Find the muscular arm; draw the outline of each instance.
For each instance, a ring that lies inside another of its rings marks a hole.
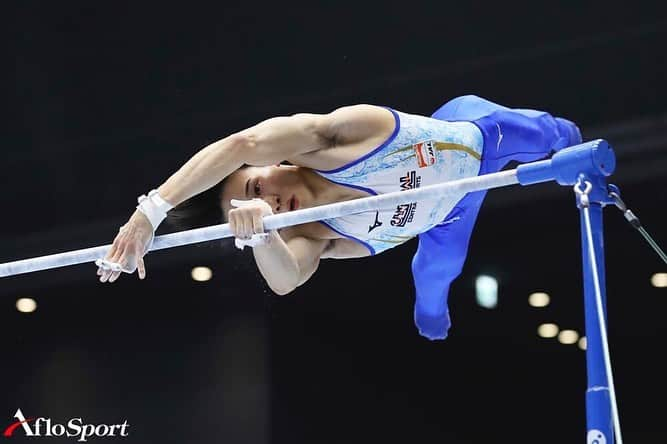
[[[279,295],[284,295],[289,293],[309,279],[318,268],[321,256],[332,240],[315,240],[300,236],[295,236],[284,240],[276,230],[270,233],[270,240],[268,244],[255,247],[253,253],[260,272],[271,289]]]
[[[365,256],[369,253],[354,248],[353,242],[345,239],[313,239],[299,235],[293,235],[287,234],[284,238],[275,231],[270,234],[271,239],[268,244],[254,248],[253,253],[260,272],[269,286],[276,294],[283,295],[288,294],[304,283],[314,274],[318,267],[321,259],[326,258],[336,258],[341,259]]]
[[[187,199],[212,187],[244,164],[259,166],[273,165],[289,159],[294,159],[328,147],[333,144],[340,145],[366,144],[371,140],[383,136],[387,126],[386,110],[368,105],[355,105],[338,109],[328,114],[297,114],[287,117],[275,117],[222,139],[207,146],[197,153],[177,171],[158,189],[160,194],[166,201],[175,206]]]
[[[322,115],[308,114],[300,114],[290,117],[278,117],[267,120],[257,125],[226,137],[205,147],[198,152],[177,171],[158,189],[160,194],[166,201],[175,206],[187,199],[204,191],[215,185],[244,164],[260,166],[278,163],[290,157],[320,149],[328,144],[325,132],[326,117]]]

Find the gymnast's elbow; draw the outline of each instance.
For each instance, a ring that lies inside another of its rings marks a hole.
[[[255,150],[257,146],[257,142],[256,135],[252,131],[246,130],[245,131],[237,132],[228,136],[224,139],[227,143],[226,145],[234,152],[246,155],[251,154],[253,150]]]
[[[299,285],[300,281],[298,273],[286,272],[286,270],[281,270],[281,272],[268,274],[269,273],[262,273],[265,280],[270,289],[277,295],[284,296],[293,292]]]
[[[289,283],[273,283],[266,281],[272,291],[276,294],[280,296],[284,296],[290,294],[296,289],[298,285]]]
[[[280,158],[280,153],[276,153],[273,149],[267,149],[267,143],[259,141],[263,138],[254,127],[233,134],[227,137],[232,151],[236,157],[240,159],[243,163],[256,166],[262,166],[271,165],[286,159]]]
[[[300,271],[294,274],[286,273],[279,279],[269,280],[268,278],[266,281],[271,290],[276,294],[280,296],[284,296],[290,294],[298,287],[305,283],[313,275],[314,269],[312,271],[304,274]]]

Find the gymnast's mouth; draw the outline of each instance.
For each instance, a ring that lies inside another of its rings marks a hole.
[[[299,207],[299,202],[297,198],[293,195],[289,200],[288,203],[289,207],[289,211],[293,211],[298,209]]]

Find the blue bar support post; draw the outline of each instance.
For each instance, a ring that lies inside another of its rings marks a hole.
[[[584,216],[584,209],[580,207],[580,213],[582,248],[585,320],[587,381],[586,404],[587,444],[600,443],[613,444],[613,428],[608,376],[605,367],[603,347],[596,302],[596,293],[588,242],[588,236]],[[606,327],[606,295],[602,205],[598,202],[591,202],[589,211],[595,259],[602,300],[604,323]]]
[[[606,293],[602,211],[604,206],[614,202],[610,197],[605,177],[611,175],[615,169],[616,161],[613,150],[605,140],[598,139],[564,149],[556,153],[551,159],[520,165],[517,169],[517,177],[521,185],[527,185],[554,180],[560,185],[584,187],[587,182],[591,187],[586,194],[588,211],[590,218],[593,250],[601,297],[603,324],[606,333]],[[584,209],[581,197],[578,192],[577,205],[580,211],[583,269],[585,325],[587,343],[586,354],[587,376],[586,407],[587,434],[586,439],[587,444],[614,444],[612,403],[609,380],[605,363],[604,340],[597,308],[595,282],[590,254]]]

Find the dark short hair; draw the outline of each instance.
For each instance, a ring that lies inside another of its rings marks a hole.
[[[220,199],[222,192],[224,180],[211,188],[188,199],[176,206],[167,213],[166,223],[171,231],[181,231],[208,226],[214,225],[222,223],[222,210],[220,204]]]

